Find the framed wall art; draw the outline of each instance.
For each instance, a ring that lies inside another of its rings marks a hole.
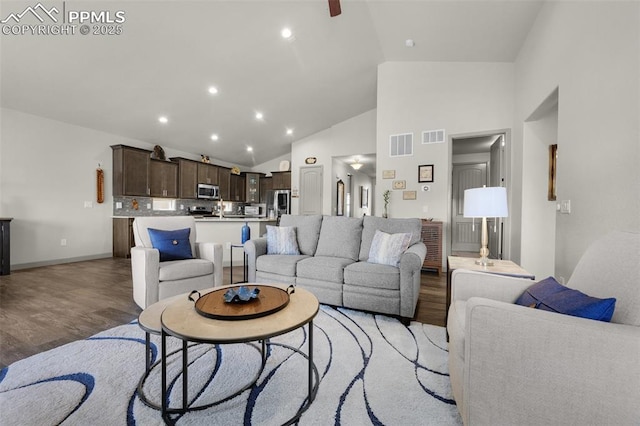
[[[557,144],[553,144],[549,146],[549,170],[548,193],[548,201],[556,201],[556,184],[557,162]]]
[[[362,186],[360,186],[360,208],[368,208],[368,197],[369,189]]]
[[[417,198],[417,191],[403,191],[403,200],[416,200]]]
[[[383,170],[382,173],[382,178],[385,179],[395,179],[395,170]]]
[[[430,165],[422,165],[418,166],[418,182],[434,182],[434,165],[432,164]]]
[[[344,214],[344,209],[345,189],[345,185],[343,181],[339,180],[337,183],[337,216],[343,216]]]
[[[404,180],[394,180],[392,183],[392,187],[395,191],[396,190],[406,189],[406,181]]]

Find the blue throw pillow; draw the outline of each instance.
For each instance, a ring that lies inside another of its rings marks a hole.
[[[299,255],[300,253],[297,242],[296,231],[296,227],[274,226],[266,225],[267,233],[267,254],[295,255]]]
[[[589,296],[577,290],[569,288],[560,284],[551,276],[531,286],[516,300],[516,304],[568,315],[608,322],[611,320],[615,308],[616,298],[611,298],[601,299]]]
[[[148,228],[148,231],[153,248],[158,249],[160,253],[160,261],[180,260],[193,258],[190,241],[189,242],[190,232],[190,228],[175,230],[163,230]]]

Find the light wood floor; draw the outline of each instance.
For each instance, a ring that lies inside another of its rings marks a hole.
[[[79,339],[83,339],[104,330],[129,322],[137,317],[141,310],[133,301],[130,260],[119,258],[104,259],[12,271],[10,275],[0,276],[0,368],[32,355]],[[444,327],[446,284],[446,275],[423,271],[421,281],[422,285],[415,320]],[[238,280],[242,273],[241,266],[234,269],[234,280]],[[229,268],[225,268],[223,282],[229,283]]]

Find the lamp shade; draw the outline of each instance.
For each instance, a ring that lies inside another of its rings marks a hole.
[[[464,194],[464,207],[463,216],[470,218],[495,217],[508,217],[507,197],[506,188],[502,187],[484,187],[482,188],[465,189]]]

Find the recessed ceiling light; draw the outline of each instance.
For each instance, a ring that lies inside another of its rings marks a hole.
[[[218,93],[218,89],[214,86],[210,86],[208,89],[208,92],[211,94],[216,94]]]
[[[293,129],[289,128],[286,129],[286,134],[288,135],[292,135],[293,133]]]
[[[164,124],[168,123],[168,117],[164,116],[160,116],[158,119],[159,122]]]
[[[286,39],[288,39],[292,37],[292,32],[290,28],[283,28],[281,32],[281,36]]]
[[[217,134],[212,134],[210,138],[212,139],[210,140],[217,141],[219,138]]]
[[[252,152],[253,150],[254,149],[250,146],[248,147],[247,148],[247,152]]]
[[[256,119],[261,120],[263,119],[263,114],[260,112],[256,112],[255,117]]]

